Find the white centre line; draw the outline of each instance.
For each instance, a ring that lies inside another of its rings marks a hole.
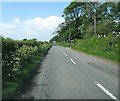
[[[62,53],[66,56],[68,55],[64,52]]]
[[[76,62],[70,58],[70,61],[75,64],[76,64]]]
[[[59,49],[62,53],[62,49],[59,48]]]
[[[59,50],[62,52],[63,52],[61,49]]]
[[[93,82],[102,90],[110,97],[115,100],[119,100],[117,98],[106,89],[100,84],[96,82]]]

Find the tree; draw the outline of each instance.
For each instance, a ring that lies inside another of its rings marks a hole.
[[[71,2],[64,10],[64,12],[62,16],[63,18],[64,16],[65,20],[64,24],[60,24],[57,29],[58,39],[60,41],[67,41],[69,39],[69,35],[72,40],[74,39],[83,38],[90,36],[97,35],[108,35],[108,34],[113,32],[113,31],[118,33],[120,32],[119,27],[119,18],[120,14],[119,9],[120,2],[115,2],[117,3],[111,2],[77,2]]]
[[[119,22],[120,23],[119,19],[120,20],[119,16],[120,18],[120,0],[119,2],[115,2],[109,3],[109,7],[110,11],[109,16],[110,21],[112,22],[114,26],[111,27],[113,27],[113,31],[117,32],[117,35],[120,31],[119,27],[120,28]]]
[[[105,19],[103,20],[101,21],[103,22],[99,22],[97,26],[97,31],[98,35],[102,35],[102,36],[106,35],[107,36],[112,30],[112,23],[108,20],[110,19]]]
[[[97,23],[98,11],[99,10],[98,7],[100,4],[100,2],[88,2],[90,3],[86,3],[86,5],[84,9],[85,14],[90,20],[92,18],[93,19],[94,33],[96,35],[97,35],[96,30]]]
[[[72,26],[75,30],[74,29],[75,33],[72,33],[76,35],[72,35],[75,37],[73,38],[80,37],[80,39],[82,35],[78,35],[81,34],[79,30],[80,21],[80,17],[82,16],[84,11],[83,10],[83,9],[85,5],[85,3],[83,2],[71,2],[69,6],[67,6],[64,10],[65,21],[71,23],[71,26],[73,23],[73,26]]]
[[[57,42],[59,38],[59,36],[57,35],[55,36],[48,42],[53,43],[51,42],[56,41]]]

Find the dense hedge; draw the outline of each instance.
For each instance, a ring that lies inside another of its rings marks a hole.
[[[111,60],[118,61],[118,58],[119,54],[118,56],[119,48],[120,38],[119,36],[115,36],[99,37],[93,36],[88,38],[82,39],[77,39],[73,40],[73,42],[69,44],[70,43],[59,43],[57,44],[62,45],[66,47],[70,47],[76,50],[85,52],[91,54],[102,57],[106,58]]]
[[[11,98],[23,85],[27,79],[31,76],[32,72],[33,72],[39,67],[40,63],[48,50],[50,48],[50,44],[46,42],[44,42],[36,41],[35,39],[31,40],[25,40],[21,41],[9,39],[2,38],[2,89],[3,87],[2,94],[3,98]]]

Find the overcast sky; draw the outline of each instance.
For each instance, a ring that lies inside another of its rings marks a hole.
[[[53,37],[53,33],[55,29],[60,23],[64,22],[64,18],[61,17],[61,16],[63,13],[64,8],[69,5],[69,2],[15,2],[17,3],[11,2],[5,2],[3,3],[2,4],[2,21],[0,21],[0,33],[3,37],[7,37],[9,38],[21,40],[25,38],[30,39],[35,38],[41,41],[48,41]]]

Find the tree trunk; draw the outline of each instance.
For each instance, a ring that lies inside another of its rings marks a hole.
[[[94,31],[95,35],[97,35],[96,30],[96,16],[94,14],[93,18],[94,24]]]

